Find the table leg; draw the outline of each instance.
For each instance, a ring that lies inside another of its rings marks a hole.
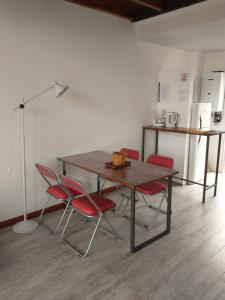
[[[216,171],[215,178],[214,194],[214,198],[216,195],[217,191],[218,175],[219,168],[220,154],[221,144],[222,134],[219,134],[218,146],[217,157]]]
[[[135,245],[135,202],[133,198],[133,205],[131,200],[131,247],[130,251],[131,253],[136,252],[151,244],[160,239],[166,235],[170,233],[171,225],[171,214],[172,194],[172,176],[169,176],[168,179],[168,189],[167,208],[167,212],[166,229],[163,231],[154,236],[147,240],[136,246]],[[133,197],[132,190],[131,192],[131,196]]]
[[[158,154],[158,130],[156,130],[155,143],[155,154]]]
[[[143,128],[142,131],[142,161],[144,161],[144,157],[145,147],[145,128]]]
[[[168,233],[170,232],[171,222],[171,211],[172,195],[172,176],[168,177],[168,186],[167,203],[167,229],[166,229]]]
[[[131,210],[130,227],[130,252],[133,253],[135,252],[135,188],[131,188],[130,201],[131,199]]]
[[[205,199],[207,187],[207,178],[208,164],[208,160],[209,148],[210,136],[207,136],[206,149],[205,163],[204,178],[203,192],[203,196],[202,203],[205,203]]]
[[[61,163],[63,164],[63,175],[67,176],[66,175],[66,163],[65,162]]]
[[[101,176],[97,175],[97,194],[99,194],[100,190],[100,177]]]

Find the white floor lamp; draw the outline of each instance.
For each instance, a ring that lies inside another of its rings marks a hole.
[[[27,202],[26,193],[26,159],[25,138],[24,117],[26,104],[34,100],[46,92],[51,89],[53,89],[55,94],[56,98],[60,97],[68,88],[68,86],[60,84],[55,81],[54,81],[52,85],[48,88],[29,99],[25,101],[26,100],[22,99],[22,103],[15,108],[14,110],[19,110],[19,108],[22,112],[22,159],[23,169],[22,173],[23,177],[23,200],[24,220],[15,224],[12,229],[17,233],[27,233],[31,232],[37,228],[38,224],[36,221],[28,220],[27,219],[27,213],[26,206]]]

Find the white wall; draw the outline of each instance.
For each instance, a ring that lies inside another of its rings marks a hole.
[[[179,126],[188,127],[190,126],[190,106],[193,99],[198,97],[198,87],[199,67],[201,55],[198,53],[190,53],[153,44],[147,42],[139,41],[139,46],[141,50],[141,55],[145,60],[146,64],[151,71],[151,82],[154,84],[159,81],[159,74],[160,70],[168,71],[173,70],[185,70],[189,73],[190,87],[190,93],[186,102],[179,102],[175,99],[171,99],[168,103],[166,102],[157,104],[156,99],[159,99],[157,94],[158,90],[156,88],[153,103],[154,103],[153,110],[158,107],[167,111],[174,111],[179,113],[181,117],[179,122]],[[159,133],[159,154],[166,155],[174,158],[174,168],[180,172],[179,176],[183,177],[187,177],[188,158],[189,136],[170,133]],[[151,147],[153,146],[154,139],[152,134],[148,134],[148,139],[152,141]],[[193,81],[197,82],[193,90]],[[147,152],[151,152],[154,148],[152,147]]]
[[[225,71],[225,51],[221,51],[219,52],[215,52],[207,53],[204,55],[203,70],[203,74],[204,72],[215,71]],[[215,138],[211,138],[210,144],[209,161],[209,168],[214,171],[215,171],[216,165],[217,145],[218,137],[213,137]],[[225,106],[224,104],[223,114],[223,118],[221,122],[217,125],[216,124],[215,126],[213,122],[211,122],[211,127],[212,129],[225,131]],[[225,163],[224,142],[224,137],[223,135],[222,146],[221,156],[220,163],[220,170],[221,172],[225,172]]]
[[[156,104],[159,68],[171,66],[175,64],[181,66],[189,64],[189,56],[185,53],[136,41],[132,24],[124,20],[58,0],[0,0],[0,37],[1,41],[0,54],[0,127],[1,149],[0,188],[0,220],[11,218],[22,214],[22,189],[21,166],[20,123],[21,117],[19,112],[12,114],[12,110],[20,101],[22,97],[26,99],[50,85],[53,80],[68,84],[70,88],[61,100],[55,100],[51,91],[42,96],[26,108],[26,127],[28,203],[28,211],[34,211],[41,207],[45,198],[44,190],[45,186],[34,167],[34,162],[40,162],[48,165],[59,172],[61,165],[56,161],[56,157],[99,149],[110,151],[116,150],[123,146],[140,149],[142,125],[151,123],[152,109]],[[90,188],[88,182],[95,179],[87,173],[76,170],[71,170],[71,174],[78,173]],[[8,169],[12,165],[12,172],[8,177]],[[14,145],[11,153],[11,144]]]

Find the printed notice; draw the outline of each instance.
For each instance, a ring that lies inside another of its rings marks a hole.
[[[164,84],[160,86],[160,102],[169,102],[170,100],[170,85],[168,84]]]

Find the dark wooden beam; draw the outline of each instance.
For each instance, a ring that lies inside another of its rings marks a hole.
[[[171,1],[167,0],[166,2],[165,0],[165,11],[169,11],[174,10],[185,7],[185,6],[189,6],[197,3],[207,1],[205,0],[175,0]]]
[[[155,0],[131,0],[134,2],[142,5],[148,8],[158,11],[163,11],[164,7],[164,1],[162,0],[157,0],[159,1]]]
[[[115,8],[109,8],[104,5],[104,1],[99,1],[99,3],[98,5],[96,0],[96,4],[92,3],[92,1],[76,0],[63,0],[65,1],[73,3],[81,6],[90,8],[95,10],[113,15],[127,20],[132,21],[133,20],[133,16],[126,15],[118,10],[116,5]]]

